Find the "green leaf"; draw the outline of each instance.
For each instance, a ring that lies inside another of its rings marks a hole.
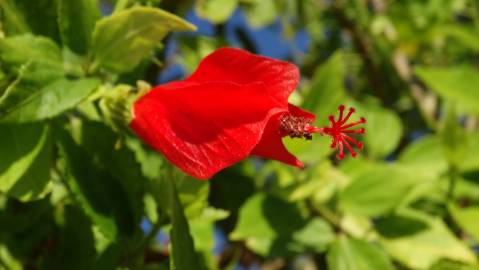
[[[16,36],[0,39],[0,57],[3,63],[8,66],[19,67],[30,62],[39,62],[51,65],[58,69],[62,69],[62,60],[60,48],[56,45],[54,41],[48,38],[26,34],[27,35]]]
[[[471,66],[457,66],[453,67],[417,67],[416,72],[419,77],[434,91],[438,93],[442,97],[450,101],[456,102],[458,108],[466,111],[470,113],[479,114],[479,108],[477,104],[479,101],[479,93],[473,86],[479,84],[479,71],[475,68]]]
[[[435,136],[426,136],[414,141],[414,142],[406,147],[401,153],[398,160],[400,163],[408,166],[414,168],[414,170],[429,171],[433,175],[438,176],[447,170],[448,166],[447,160],[446,160],[443,149],[441,147],[441,142],[439,137]]]
[[[81,130],[76,131],[82,140],[76,143],[68,133],[62,129],[57,130],[60,143],[61,156],[65,159],[67,167],[64,171],[71,190],[75,197],[105,237],[111,241],[115,240],[117,236],[128,237],[134,234],[140,219],[143,207],[139,194],[143,193],[142,187],[143,183],[139,166],[134,161],[134,155],[125,148],[114,150],[115,134],[107,128],[98,123],[92,123],[86,122]]]
[[[55,244],[52,250],[46,253],[46,257],[42,264],[42,269],[61,270],[67,269],[78,270],[91,269],[95,262],[96,256],[91,222],[85,214],[78,208],[74,206],[68,205],[62,209],[61,214],[57,214],[57,222],[59,226],[56,233],[59,240]]]
[[[189,226],[183,210],[175,185],[175,179],[167,179],[170,180],[169,187],[171,207],[171,213],[172,227],[170,234],[172,246],[171,257],[171,270],[184,270],[197,269],[199,262],[195,250],[193,239],[190,234]]]
[[[390,260],[384,252],[376,246],[363,240],[356,239],[341,235],[335,243],[331,247],[328,253],[327,258],[328,265],[330,270],[393,270],[394,268]]]
[[[49,79],[44,79],[42,72],[44,71],[39,71],[37,65],[29,65],[22,71],[22,75],[7,90],[4,95],[0,100],[0,122],[13,122],[22,123],[36,121],[51,118],[60,114],[66,110],[70,109],[79,103],[94,91],[98,86],[100,82],[98,79],[80,79],[76,80],[62,79],[49,83]]]
[[[278,11],[277,13],[276,5],[274,0],[257,0],[250,3],[246,4],[244,10],[246,14],[248,22],[254,27],[258,28],[266,26],[274,23],[278,16]]]
[[[0,2],[0,8],[2,15],[0,18],[2,25],[3,30],[9,35],[22,34],[29,32],[29,27],[26,22],[24,17],[21,13],[12,2],[12,0],[5,0]]]
[[[472,236],[475,240],[479,242],[479,207],[474,207],[460,208],[453,205],[449,205],[449,210],[456,223],[466,232]]]
[[[22,14],[30,29],[34,34],[49,37],[56,41],[60,41],[59,34],[58,26],[57,5],[57,0],[37,0],[33,1],[29,0],[13,0],[17,10]]]
[[[293,233],[301,229],[305,223],[296,206],[276,197],[263,194],[256,194],[247,200],[240,210],[238,223],[230,236],[232,240],[245,240],[248,247],[262,255],[284,255],[288,250],[287,243],[293,238]],[[283,217],[289,217],[286,219]]]
[[[460,262],[473,264],[476,263],[476,258],[473,252],[466,247],[450,230],[440,217],[433,217],[417,211],[405,209],[397,214],[404,219],[412,220],[407,223],[407,226],[396,226],[394,235],[383,235],[380,241],[388,253],[395,259],[406,266],[413,269],[428,269],[435,263],[444,258]],[[411,222],[418,224],[425,224],[426,229],[422,228],[418,230],[411,230]],[[396,221],[391,223],[397,225]],[[384,231],[380,228],[379,231]]]
[[[402,167],[390,165],[377,165],[371,169],[363,172],[353,178],[352,183],[339,193],[339,207],[346,212],[371,216],[375,216],[385,214],[395,209],[408,194],[416,183],[424,179],[424,176],[408,169],[407,167]]]
[[[335,237],[334,231],[330,224],[321,218],[315,218],[310,221],[300,230],[294,233],[293,238],[293,245],[297,246],[297,251],[312,251],[320,253],[325,251],[329,245],[334,241]]]
[[[238,5],[238,0],[198,0],[195,5],[195,9],[199,16],[210,21],[214,23],[222,23],[226,21],[234,12]]]
[[[456,167],[461,164],[465,155],[468,151],[468,146],[466,134],[459,122],[459,118],[456,112],[455,106],[448,104],[447,109],[445,113],[444,125],[441,131],[440,136],[443,148],[444,151],[450,165]]]
[[[345,96],[344,81],[345,71],[344,56],[341,51],[337,51],[323,64],[316,70],[313,76],[312,82],[308,93],[304,98],[303,108],[315,113],[317,117],[319,125],[328,125],[329,123],[328,116],[334,114],[337,110],[338,106],[341,104]]]
[[[90,45],[92,33],[95,25],[96,20],[100,18],[100,13],[97,7],[98,3],[97,0],[77,0],[73,1],[69,0],[58,0],[58,17],[61,37],[64,44],[68,46],[73,51],[80,54],[86,54]]]
[[[0,125],[0,149],[2,149],[2,154],[0,158],[0,190],[23,201],[38,199],[45,195],[48,189],[48,185],[50,178],[50,171],[52,155],[52,142],[50,136],[50,129],[46,124],[39,123],[24,125]]]
[[[145,7],[134,7],[113,14],[98,21],[95,26],[92,41],[92,50],[94,58],[93,70],[102,67],[116,72],[123,73],[133,70],[142,60],[151,54],[153,50],[166,35],[171,31],[187,31],[196,30],[195,26],[190,24],[178,17],[161,9]]]
[[[403,133],[403,129],[401,121],[397,114],[390,110],[382,107],[371,104],[355,104],[357,111],[357,115],[363,116],[367,121],[365,125],[366,131],[364,138],[365,148],[368,154],[376,158],[383,158],[395,150],[399,143]]]

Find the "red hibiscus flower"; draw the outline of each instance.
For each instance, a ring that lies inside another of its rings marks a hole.
[[[332,147],[337,147],[340,151],[339,158],[343,157],[343,146],[352,151],[349,141],[361,149],[361,144],[344,133],[363,133],[364,129],[354,131],[344,130],[357,124],[344,125],[351,114],[343,119],[341,109],[341,118],[336,122],[332,119],[332,127],[318,128],[311,126],[315,119],[314,115],[288,103],[288,97],[295,90],[300,78],[298,70],[295,65],[265,57],[255,55],[239,49],[223,48],[214,52],[205,58],[194,73],[187,79],[158,86],[137,100],[133,106],[133,119],[129,125],[139,137],[156,150],[162,153],[169,161],[189,175],[199,179],[207,179],[222,169],[253,155],[275,160],[298,167],[304,166],[296,157],[287,151],[282,142],[282,137],[286,136],[310,139],[312,133],[326,134],[333,137]]]

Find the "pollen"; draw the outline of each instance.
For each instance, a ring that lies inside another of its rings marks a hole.
[[[296,117],[288,114],[282,116],[280,120],[280,131],[287,136],[294,138],[303,138],[307,140],[312,140],[312,132],[314,132],[312,125],[312,120],[301,117]]]

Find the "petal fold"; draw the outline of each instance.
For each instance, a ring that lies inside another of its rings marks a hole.
[[[268,94],[273,97],[279,102],[281,106],[286,106],[289,95],[295,90],[298,84],[300,77],[298,68],[293,64],[283,61],[253,54],[243,50],[234,48],[222,48],[217,50],[203,59],[196,70],[187,80],[191,82],[226,81],[241,84],[248,84],[254,82],[261,82],[265,84]]]
[[[183,81],[160,86],[152,90],[134,103],[134,120],[129,124],[135,133],[156,150],[161,152],[171,162],[185,172],[199,179],[207,179],[217,172],[247,157],[260,140],[271,117],[284,111],[272,97],[268,95],[263,83],[252,83],[242,85],[230,82],[187,82]]]

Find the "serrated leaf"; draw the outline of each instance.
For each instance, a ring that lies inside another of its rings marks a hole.
[[[52,78],[46,78],[41,69],[42,67],[35,64],[30,64],[22,72],[20,77],[8,88],[0,100],[0,123],[12,122],[23,123],[36,121],[51,118],[60,114],[64,111],[72,108],[93,92],[98,86],[100,82],[98,79],[80,79],[76,80],[62,79],[60,74],[46,74]]]
[[[161,9],[146,7],[134,7],[113,14],[98,21],[95,26],[92,41],[92,51],[94,58],[93,69],[102,68],[121,73],[127,72],[133,70],[143,59],[147,57],[163,38],[171,31],[191,31],[197,28],[178,17]]]
[[[52,142],[50,136],[50,128],[46,125],[42,123],[22,125],[0,125],[0,149],[2,149],[2,154],[0,157],[0,191],[4,192],[23,201],[38,199],[45,195],[50,177],[51,157],[52,151]]]
[[[479,84],[479,70],[471,66],[456,66],[454,67],[418,67],[415,69],[416,73],[429,87],[443,98],[454,102],[458,105],[458,109],[479,115],[479,106],[476,105],[479,101],[479,92],[474,86]]]
[[[97,0],[77,0],[73,1],[69,0],[58,0],[58,20],[62,42],[66,45],[73,51],[80,54],[85,54],[87,51],[90,45],[92,33],[95,25],[96,20],[100,18],[100,13],[97,7],[98,3]]]
[[[342,235],[331,247],[328,253],[327,258],[328,265],[330,270],[393,270],[394,268],[390,260],[384,252],[378,247],[366,241],[352,238]]]

